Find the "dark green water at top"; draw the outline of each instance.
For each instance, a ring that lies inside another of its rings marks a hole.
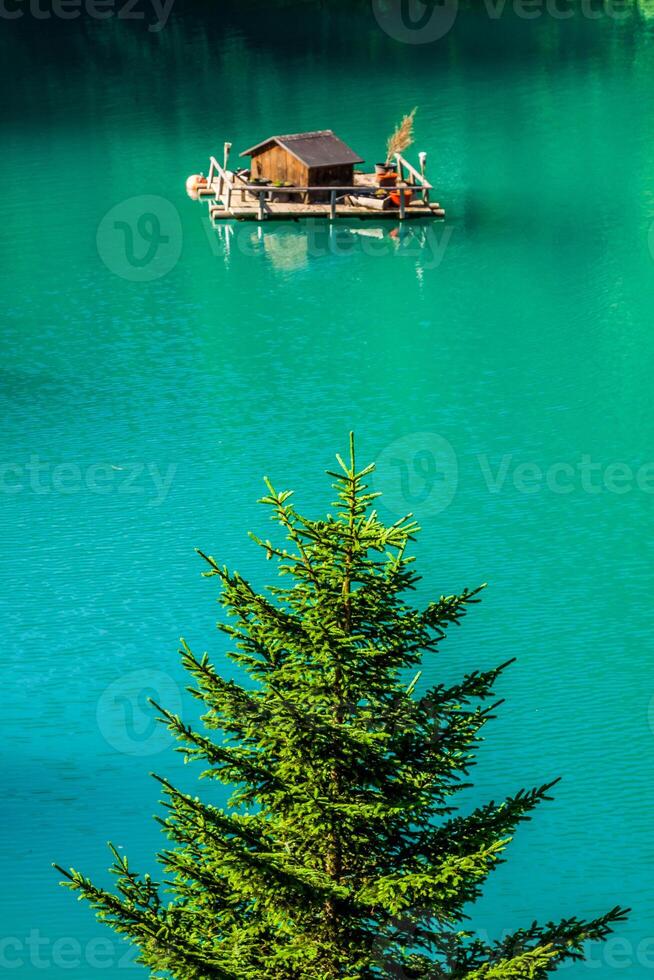
[[[308,5],[296,11],[225,7],[211,14],[179,5],[161,32],[125,20],[2,21],[0,35],[4,72],[0,278],[3,291],[2,589],[5,620],[2,969],[25,975],[123,976],[120,946],[56,885],[52,859],[104,878],[107,838],[129,851],[135,866],[148,867],[159,841],[151,768],[192,786],[145,707],[147,695],[190,711],[175,651],[179,634],[222,661],[212,586],[199,578],[198,545],[262,583],[267,575],[244,531],[267,527],[256,501],[264,472],[278,484],[301,488],[300,501],[314,514],[332,500],[323,472],[354,427],[363,459],[381,459],[377,487],[387,492],[387,518],[412,508],[425,528],[417,549],[424,574],[420,600],[488,580],[485,601],[425,671],[425,683],[518,656],[499,693],[508,699],[480,755],[478,797],[491,798],[564,774],[556,799],[521,831],[475,913],[475,925],[493,935],[540,918],[599,913],[618,901],[635,909],[616,940],[567,975],[606,978],[619,969],[638,980],[654,971],[652,651],[652,423],[654,152],[654,38],[645,6],[623,19],[577,13],[569,20],[463,10],[441,40],[417,45],[388,36],[367,6],[332,14]],[[423,150],[448,222],[416,230],[271,226],[208,233],[202,208],[185,197],[184,182],[230,139],[236,151],[272,133],[331,127],[373,163],[390,128],[413,105],[419,105],[416,150]]]

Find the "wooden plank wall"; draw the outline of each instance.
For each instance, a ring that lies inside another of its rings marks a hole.
[[[354,181],[354,167],[350,164],[309,168],[281,147],[275,145],[252,157],[252,177],[265,177],[274,181],[287,181],[297,186],[351,186]]]
[[[279,146],[275,145],[253,157],[252,162],[252,177],[265,177],[275,181],[287,181],[298,186],[306,186],[310,184],[308,168],[293,156]]]
[[[354,182],[354,166],[350,164],[311,168],[310,173],[311,178],[309,182],[309,186],[352,186]]]

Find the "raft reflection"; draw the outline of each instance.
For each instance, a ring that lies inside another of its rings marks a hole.
[[[271,226],[231,223],[219,223],[210,231],[220,245],[214,250],[228,261],[235,252],[252,257],[263,255],[277,271],[290,272],[302,270],[317,260],[340,260],[357,255],[379,258],[400,257],[413,259],[422,270],[436,269],[443,260],[453,232],[453,226],[442,223],[428,222],[389,227],[369,226],[360,227],[317,220],[303,222],[301,226]]]

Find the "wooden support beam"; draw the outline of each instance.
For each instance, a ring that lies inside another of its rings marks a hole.
[[[333,228],[335,223],[329,221],[329,209],[327,203],[321,208],[314,206],[307,206],[301,211],[280,210],[284,205],[268,207],[263,221],[270,219],[298,222],[303,220],[321,218],[326,220],[329,227]],[[380,211],[351,206],[338,206],[335,220],[357,220],[373,222],[399,221],[399,208]],[[234,206],[230,212],[224,208],[213,208],[213,221],[229,221],[233,220],[254,222],[261,224],[258,214],[258,206],[246,207]],[[406,209],[405,221],[419,219],[438,219],[446,216],[443,209],[410,207]]]
[[[232,144],[228,142],[224,142],[223,166],[220,175],[218,186],[217,194],[218,198],[222,195],[229,156]]]
[[[330,194],[330,220],[333,221],[336,216],[336,191],[332,190]]]
[[[429,202],[429,186],[426,177],[426,165],[427,153],[423,151],[419,153],[420,172],[423,180],[423,203],[428,204]]]

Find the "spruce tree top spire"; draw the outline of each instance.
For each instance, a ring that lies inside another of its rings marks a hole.
[[[441,597],[420,610],[407,601],[419,578],[406,549],[419,528],[410,514],[389,526],[381,522],[366,481],[374,466],[357,469],[353,436],[348,464],[337,456],[335,513],[316,521],[297,512],[290,491],[276,491],[268,479],[263,500],[286,543],[253,537],[279,569],[279,582],[260,595],[244,578],[203,553],[207,577],[217,579],[225,618],[217,625],[232,641],[231,657],[250,678],[247,687],[224,679],[205,654],[197,658],[182,641],[182,662],[194,681],[191,692],[205,707],[201,732],[162,706],[155,706],[187,759],[203,763],[203,775],[232,787],[228,809],[219,809],[183,793],[161,777],[166,814],[160,821],[172,844],[159,855],[167,880],[162,885],[136,875],[114,850],[118,896],[99,888],[77,871],[63,872],[68,886],[90,902],[100,918],[136,943],[154,978],[169,975],[182,980],[373,980],[377,978],[495,980],[545,976],[568,958],[580,958],[585,940],[604,938],[625,913],[620,907],[590,922],[573,919],[528,928],[490,945],[462,928],[465,906],[477,898],[517,827],[548,794],[554,782],[461,815],[454,796],[466,784],[483,729],[500,702],[493,700],[493,686],[509,662],[418,693],[419,665],[438,650],[450,625],[460,623],[481,589]]]

